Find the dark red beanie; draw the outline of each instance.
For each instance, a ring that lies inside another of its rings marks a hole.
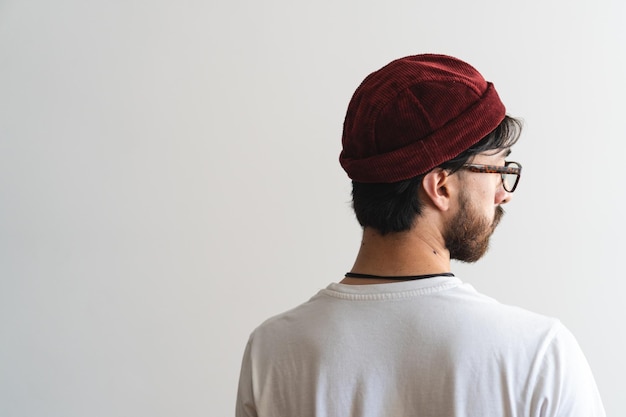
[[[449,56],[427,54],[406,57],[396,60],[368,76],[356,90],[349,104],[344,124],[340,163],[350,178],[357,182],[374,183],[388,183],[407,179],[426,172],[465,151],[494,130],[505,117],[505,108],[492,84],[486,81],[479,72],[467,63]]]

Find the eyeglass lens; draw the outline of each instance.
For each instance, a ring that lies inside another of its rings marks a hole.
[[[505,190],[511,192],[515,187],[518,180],[518,175],[516,174],[503,174],[502,177]],[[512,162],[511,162],[506,166],[515,168],[519,167],[519,164]]]

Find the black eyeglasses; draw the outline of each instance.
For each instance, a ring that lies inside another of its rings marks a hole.
[[[509,161],[503,166],[476,164],[464,164],[463,167],[473,172],[482,173],[501,173],[502,183],[505,190],[510,193],[514,192],[518,184],[521,174],[522,166],[518,162]]]

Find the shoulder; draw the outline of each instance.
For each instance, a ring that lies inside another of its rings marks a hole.
[[[470,284],[464,284],[444,294],[447,299],[448,308],[476,326],[484,326],[495,329],[499,332],[519,334],[521,336],[527,336],[534,335],[545,340],[551,339],[563,326],[557,318],[551,317],[528,310],[524,308],[502,303],[490,297],[478,292]]]
[[[550,411],[545,415],[566,416],[606,416],[592,372],[584,355],[574,335],[559,322],[555,327],[553,334],[538,357],[531,378],[533,382],[533,388],[530,402],[536,408]]]
[[[280,335],[281,338],[302,328],[303,321],[307,321],[308,325],[317,318],[324,309],[320,302],[319,292],[309,300],[288,310],[270,317],[260,323],[251,333],[250,338],[258,343],[264,340],[271,341]]]

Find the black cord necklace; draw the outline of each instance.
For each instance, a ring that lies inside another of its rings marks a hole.
[[[406,276],[383,276],[367,274],[355,273],[349,272],[345,274],[345,277],[350,278],[376,279],[391,280],[405,281],[406,280],[415,280],[431,278],[439,276],[454,277],[454,273],[441,273],[420,275]]]

